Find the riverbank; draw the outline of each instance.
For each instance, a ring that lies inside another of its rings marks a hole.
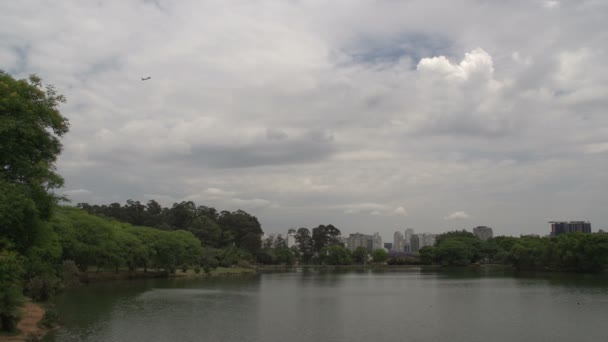
[[[45,314],[45,308],[40,304],[31,302],[27,302],[22,309],[23,315],[17,326],[17,333],[13,335],[0,335],[0,342],[14,342],[37,341],[41,339],[46,334],[47,330],[39,326]]]
[[[136,271],[132,272],[126,271],[120,271],[116,272],[112,271],[107,271],[93,272],[95,271],[81,272],[79,275],[79,279],[81,283],[90,283],[103,281],[122,280],[160,278],[198,278],[224,276],[231,276],[253,274],[257,273],[255,268],[229,267],[230,268],[219,267],[207,273],[202,270],[198,273],[191,269],[184,272],[182,270],[178,270],[174,273],[162,271]]]

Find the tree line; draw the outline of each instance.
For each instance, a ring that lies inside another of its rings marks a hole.
[[[543,237],[533,236],[511,237],[501,236],[485,241],[481,240],[471,233],[466,231],[453,231],[439,235],[434,246],[426,246],[419,251],[421,262],[428,264],[434,263],[449,266],[461,266],[476,263],[490,263],[510,265],[519,270],[539,270],[577,272],[602,272],[608,265],[608,233],[573,233],[560,235],[556,237]]]
[[[199,239],[203,247],[218,248],[236,247],[245,251],[253,256],[259,251],[263,232],[260,224],[257,218],[242,210],[233,211],[217,211],[214,207],[198,206],[193,201],[186,201],[175,203],[170,207],[163,207],[153,199],[144,204],[139,201],[127,200],[125,204],[113,203],[106,205],[93,205],[86,203],[78,203],[77,206],[91,214],[113,219],[136,226],[144,226],[151,227],[166,231],[182,230],[190,232]]]
[[[296,263],[303,265],[362,265],[371,261],[378,263],[386,261],[388,257],[387,252],[382,249],[376,250],[370,253],[367,248],[359,247],[353,251],[347,248],[340,239],[341,235],[340,230],[331,224],[327,225],[321,225],[311,230],[305,227],[299,228],[295,234],[295,245],[289,248],[285,237],[280,234],[276,235],[269,235],[263,242],[262,248],[258,255],[258,262],[262,264],[277,265],[292,265]]]

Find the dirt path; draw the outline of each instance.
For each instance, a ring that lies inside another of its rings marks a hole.
[[[40,338],[44,335],[45,331],[37,326],[38,324],[45,314],[45,310],[38,304],[29,302],[23,307],[23,317],[18,324],[17,328],[20,333],[18,335],[10,336],[0,336],[0,342],[11,342],[26,341],[28,337],[34,337]]]

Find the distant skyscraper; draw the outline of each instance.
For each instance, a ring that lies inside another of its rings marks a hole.
[[[493,238],[493,231],[491,227],[483,226],[480,226],[473,228],[473,234],[483,241]]]
[[[347,240],[347,246],[349,250],[353,251],[359,247],[363,247],[367,249],[371,252],[375,249],[382,248],[382,242],[380,238],[379,245],[381,247],[377,247],[375,239],[377,233],[373,235],[369,235],[358,233],[354,234],[350,234]]]
[[[409,228],[405,230],[404,238],[405,242],[404,249],[405,252],[412,252],[411,247],[411,239],[414,234],[414,230],[410,228]]]
[[[411,236],[410,241],[410,248],[409,252],[413,253],[417,253],[419,251],[420,247],[420,234],[415,234]]]
[[[567,233],[579,232],[586,233],[591,233],[591,226],[590,222],[582,221],[551,221],[551,236],[556,236]]]
[[[293,229],[289,229],[287,235],[287,244],[289,248],[290,248],[297,245],[296,236],[296,230],[292,228]]]
[[[436,241],[436,234],[424,233],[420,234],[413,234],[410,240],[410,252],[415,253],[416,253],[422,248],[426,246],[434,246],[434,245]]]
[[[379,233],[377,231],[373,236],[373,241],[372,250],[381,249],[383,249],[383,246],[382,239]]]
[[[404,237],[402,233],[398,231],[397,231],[394,233],[393,250],[399,252],[404,252],[405,250],[405,241]]]

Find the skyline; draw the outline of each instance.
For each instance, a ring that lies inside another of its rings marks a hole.
[[[489,225],[497,235],[547,234],[550,220],[590,220],[595,231],[608,228],[608,218],[602,205],[608,201],[608,119],[604,112],[608,105],[607,28],[608,3],[597,1],[519,1],[504,3],[410,1],[406,3],[385,1],[313,2],[234,2],[102,1],[89,4],[66,0],[59,3],[25,2],[0,4],[0,68],[20,79],[34,72],[68,98],[60,110],[70,121],[70,133],[63,139],[64,149],[56,166],[66,182],[62,192],[74,201],[99,204],[154,199],[166,206],[185,200],[222,209],[242,209],[258,217],[266,234],[331,223],[344,232],[380,233],[383,239],[409,227],[431,233]]]

